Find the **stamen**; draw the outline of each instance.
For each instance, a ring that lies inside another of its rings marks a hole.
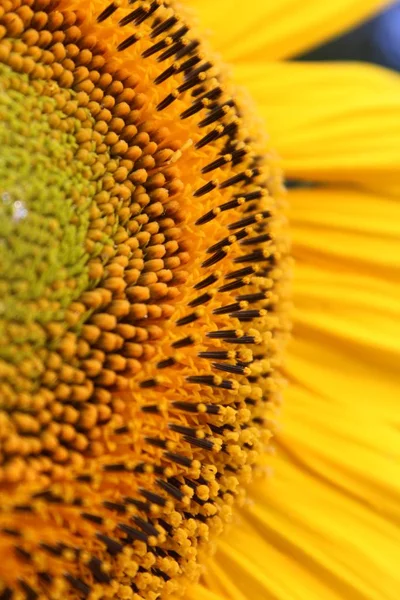
[[[97,18],[97,20],[100,24],[102,22],[111,16],[118,8],[119,3],[117,2],[111,2],[111,3],[108,7],[103,10]]]
[[[178,19],[175,15],[170,17],[155,27],[149,36],[153,39],[171,28],[176,24],[178,23]]]

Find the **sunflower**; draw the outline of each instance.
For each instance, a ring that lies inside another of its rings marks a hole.
[[[295,598],[397,599],[399,452],[396,417],[399,296],[398,285],[400,89],[397,75],[371,66],[282,62],[379,8],[380,2],[337,1],[332,7],[315,2],[254,3],[250,8],[230,0],[151,1],[5,0],[0,7],[0,291],[0,387],[1,599],[113,599],[152,600],[182,597],[195,600]],[[208,29],[212,47],[235,66],[233,78],[203,36]],[[281,394],[285,395],[282,432],[277,425]],[[278,150],[289,185],[285,195],[280,163],[273,148]],[[292,310],[291,297],[292,255],[296,260]],[[284,362],[292,319],[294,333]],[[265,118],[270,138],[263,136]]]

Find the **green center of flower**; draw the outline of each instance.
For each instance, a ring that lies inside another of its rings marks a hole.
[[[0,97],[0,287],[0,357],[10,362],[8,385],[21,392],[30,390],[40,379],[40,368],[37,355],[48,343],[50,324],[58,323],[62,329],[68,307],[88,286],[88,269],[85,242],[89,227],[89,208],[95,187],[90,166],[90,153],[79,158],[79,135],[85,132],[80,121],[73,115],[68,116],[59,106],[61,98],[55,97],[55,87],[50,84],[32,85],[27,76],[15,73],[7,65],[0,65],[1,92]],[[29,373],[31,381],[23,383],[18,375]],[[7,402],[7,387],[2,387],[2,401]]]

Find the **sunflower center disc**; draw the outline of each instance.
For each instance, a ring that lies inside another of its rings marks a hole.
[[[201,558],[230,515],[232,503],[241,497],[271,435],[271,423],[279,398],[281,350],[287,333],[288,246],[279,169],[241,95],[229,83],[175,2],[88,2],[84,11],[74,0],[6,0],[0,8],[0,490],[1,581],[0,598],[69,598],[153,600],[184,592],[186,583],[197,579]]]

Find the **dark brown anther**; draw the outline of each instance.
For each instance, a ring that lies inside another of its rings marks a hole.
[[[257,271],[251,266],[233,271],[225,275],[225,279],[230,279],[244,277],[254,274]]]
[[[210,61],[206,61],[197,67],[197,68],[190,71],[190,77],[196,77],[202,73],[203,73],[209,70],[213,66],[211,62]]]
[[[189,32],[189,27],[185,25],[184,25],[181,27],[171,35],[171,39],[175,42],[179,40]]]
[[[220,414],[221,407],[219,405],[209,404],[206,407],[206,413],[209,414],[216,415]],[[217,387],[221,387],[221,384],[220,386]]]
[[[166,449],[167,445],[167,444],[166,440],[164,440],[157,438],[149,437],[145,437],[145,440],[149,445],[163,449]]]
[[[164,455],[165,458],[175,463],[185,467],[190,468],[192,467],[192,459],[191,459],[186,456],[170,452],[165,452]]]
[[[193,40],[188,44],[183,46],[176,54],[176,59],[178,60],[189,54],[193,53],[197,48],[199,45],[199,40]],[[184,35],[186,32],[182,34]]]
[[[225,342],[227,343],[242,344],[246,345],[257,344],[256,340],[254,336],[241,336],[241,337],[234,339],[226,339]]]
[[[218,138],[221,134],[221,132],[216,128],[208,133],[195,144],[196,149],[200,149],[210,143],[218,139]]]
[[[90,483],[94,480],[93,479],[92,475],[88,474],[81,474],[83,475],[79,475],[76,477],[76,481],[84,483]]]
[[[122,27],[125,26],[135,20],[146,14],[146,11],[141,7],[139,7],[121,19],[118,24]]]
[[[234,374],[242,375],[245,374],[245,369],[247,368],[241,365],[233,365],[231,364],[214,362],[212,365],[215,369],[226,372]]]
[[[113,464],[109,464],[103,465],[103,470],[106,472],[128,472],[129,470],[127,466],[123,463],[111,463]]]
[[[237,208],[240,204],[238,197],[236,200],[236,198],[223,204],[219,206],[219,207],[221,211],[225,211]]]
[[[157,106],[156,109],[157,111],[161,111],[168,107],[173,102],[177,99],[178,95],[179,95],[177,91],[174,91],[166,96]]]
[[[108,501],[103,501],[103,506],[109,510],[114,511],[120,514],[122,514],[126,513],[126,507],[124,504]]]
[[[92,513],[85,513],[85,512],[80,514],[80,516],[84,519],[92,522],[96,524],[100,525],[103,523],[103,519],[101,516],[90,514]]]
[[[170,46],[161,54],[157,57],[157,62],[162,62],[167,59],[171,57],[175,54],[184,46],[184,42],[182,40],[178,40]]]
[[[51,555],[53,556],[60,557],[62,554],[62,548],[58,546],[54,546],[49,544],[44,543],[40,543],[39,546],[41,549],[47,552]]]
[[[160,412],[160,411],[159,407],[155,404],[151,404],[149,405],[144,405],[141,407],[141,411],[147,413],[155,414],[159,414]]]
[[[249,238],[245,240],[241,241],[240,245],[244,246],[251,245],[256,245],[261,244],[267,242],[271,240],[271,236],[268,234],[261,234],[261,235]]]
[[[234,261],[236,263],[241,263],[252,262],[250,263],[265,261],[269,259],[265,256],[262,250],[256,250],[248,254],[240,256],[235,258]]]
[[[136,26],[138,26],[155,13],[158,8],[162,5],[162,1],[160,0],[154,0],[150,6],[148,10],[144,10],[142,15],[138,17],[137,18],[135,22]]]
[[[211,124],[225,116],[227,112],[228,108],[226,105],[222,105],[217,107],[210,112],[209,115],[199,122],[199,127],[205,127]]]
[[[239,334],[237,330],[219,330],[206,333],[207,337],[214,339],[224,339],[231,338],[236,339],[240,337],[240,332]]]
[[[142,501],[129,497],[125,497],[124,499],[124,503],[132,505],[136,507],[140,510],[146,513],[150,510],[149,504],[146,503]]]
[[[156,567],[152,567],[151,572],[156,576],[162,578],[165,582],[170,580],[171,578],[169,575],[162,570]]]
[[[156,365],[158,369],[162,369],[173,366],[175,363],[176,365],[176,359],[175,359],[172,357],[171,357],[159,362]]]
[[[125,425],[126,426],[117,427],[119,428],[114,429],[114,433],[118,435],[125,434],[129,433],[130,431],[129,427]]]
[[[154,44],[146,50],[142,52],[142,54],[143,58],[147,58],[160,51],[168,46],[168,43],[164,40],[160,40],[160,41],[155,44]]]
[[[14,548],[15,552],[19,558],[21,558],[27,561],[31,561],[32,560],[32,556],[30,552],[19,546],[15,546]]]
[[[203,79],[202,78],[201,76],[197,74],[192,74],[194,75],[190,75],[178,88],[178,92],[182,93],[189,90],[195,86],[201,83]]]
[[[141,388],[148,388],[155,387],[159,384],[158,383],[156,378],[151,378],[140,382],[140,384],[139,384]]]
[[[157,494],[141,488],[139,491],[145,497],[148,502],[164,507],[166,503],[166,499],[161,496]]]
[[[169,423],[169,425],[168,426],[170,430],[180,434],[189,436],[196,437],[196,429],[189,427],[173,423]]]
[[[84,582],[82,580],[67,573],[67,574],[64,575],[65,579],[69,582],[72,587],[85,596],[89,595],[91,590],[89,586]]]
[[[134,516],[131,520],[143,531],[149,536],[153,536],[158,537],[160,532],[155,528],[152,524],[138,516]]]
[[[197,414],[197,413],[201,412],[201,407],[202,406],[197,403],[193,403],[180,401],[176,401],[172,403],[172,407],[176,409],[184,412],[193,413]]]
[[[53,578],[51,574],[45,571],[42,571],[38,573],[38,576],[42,582],[48,585],[51,585],[53,581]]]
[[[251,175],[245,171],[241,173],[239,173],[229,178],[223,182],[219,185],[220,189],[224,189],[230,186],[232,186],[242,182],[243,181],[247,181],[250,179]]]
[[[213,450],[214,446],[213,442],[210,440],[205,439],[201,439],[194,437],[188,436],[184,436],[184,440],[193,446],[206,450],[210,450],[209,451]]]
[[[136,34],[133,34],[127,38],[117,46],[117,51],[122,51],[126,49],[136,43],[140,38],[140,36]]]
[[[200,296],[196,298],[188,303],[188,306],[192,307],[196,307],[206,303],[212,299],[212,295],[208,293],[205,293]]]
[[[246,286],[244,285],[249,285],[242,279],[238,279],[218,288],[218,292],[229,292],[240,288]]]
[[[167,493],[175,499],[179,501],[183,499],[184,495],[176,486],[161,479],[157,479],[156,481],[158,486],[160,487]]]
[[[178,22],[178,18],[176,16],[172,16],[161,23],[154,27],[150,35],[151,38],[153,39],[162,33],[166,31],[172,27]]]
[[[102,22],[108,18],[117,10],[118,6],[113,1],[107,8],[103,10],[97,18],[97,22],[100,23]]]
[[[215,381],[215,377],[212,375],[195,375],[191,376],[187,376],[185,380],[189,383],[204,385],[212,386],[213,387],[217,385]]]
[[[177,340],[170,345],[174,348],[180,348],[188,346],[193,344],[194,342],[194,338],[193,340],[192,336],[187,336],[187,337]]]
[[[230,161],[231,157],[221,156],[210,163],[204,167],[203,167],[201,171],[204,175],[205,174],[212,171],[225,165]],[[237,203],[236,206],[238,205]]]
[[[198,225],[203,225],[213,220],[219,214],[219,210],[213,209],[201,216],[195,223],[195,225],[200,226]]]
[[[170,77],[174,75],[178,72],[179,68],[179,66],[176,62],[166,69],[159,75],[154,79],[154,83],[158,85],[159,84],[163,83],[165,81]]]
[[[213,310],[213,314],[219,315],[224,314],[228,314],[234,311],[236,311],[240,309],[240,305],[239,301],[225,306],[218,307]]]
[[[244,148],[237,150],[233,150],[232,155],[232,164],[236,166],[238,164],[239,164],[246,155],[248,151],[246,148]]]
[[[183,62],[180,66],[179,72],[183,72],[187,71],[190,72],[192,68],[202,60],[200,56],[196,55],[195,55]]]
[[[31,505],[25,504],[20,504],[22,505],[17,505],[13,506],[13,510],[17,512],[24,512],[31,513],[33,512],[33,508]]]
[[[185,119],[190,117],[194,115],[205,107],[203,100],[197,100],[196,102],[192,102],[194,103],[187,109],[180,114],[180,118],[184,120]],[[204,174],[204,169],[202,171]]]
[[[238,228],[246,227],[259,222],[264,219],[268,218],[270,215],[269,211],[263,211],[263,212],[250,215],[250,216],[230,224],[228,227],[229,230],[234,230]]]
[[[227,252],[223,250],[220,250],[214,254],[203,262],[200,267],[206,268],[218,263],[221,260],[227,256]]]
[[[176,321],[176,325],[179,326],[181,326],[189,324],[195,321],[199,318],[200,315],[195,312],[183,317]]]
[[[25,595],[25,599],[28,600],[37,600],[39,597],[39,593],[32,588],[28,583],[21,579],[18,580],[19,584]]]
[[[245,301],[251,303],[266,299],[266,293],[264,292],[256,292],[258,293],[246,294],[237,296],[236,299],[239,302]]]
[[[233,236],[228,236],[224,238],[215,244],[209,247],[206,252],[208,254],[214,253],[215,252],[226,246],[230,246],[231,245],[235,242],[247,236],[248,234],[245,230],[241,230],[243,231],[239,232]]]
[[[194,289],[199,290],[200,290],[213,284],[218,280],[218,275],[214,273],[213,273],[193,286]]]
[[[128,535],[128,538],[133,541],[134,540],[141,541],[147,543],[148,539],[148,535],[145,532],[141,531],[122,523],[119,523],[118,526],[119,529]]]
[[[234,139],[237,133],[238,129],[238,124],[236,121],[232,121],[232,122],[225,126],[223,130],[220,134],[219,137],[223,137],[227,136],[231,139]]]
[[[240,321],[250,321],[261,316],[260,310],[254,309],[249,309],[251,310],[246,310],[236,311],[230,314],[231,317],[234,318],[238,319]]]
[[[199,358],[203,358],[215,360],[225,360],[229,358],[228,351],[203,351],[198,353]]]
[[[118,541],[111,538],[106,535],[99,533],[96,534],[97,539],[98,539],[105,544],[106,548],[110,555],[114,556],[123,551],[123,545]]]
[[[217,386],[221,389],[231,390],[235,389],[236,383],[235,381],[229,380],[223,380],[219,386]]]
[[[90,570],[95,580],[100,583],[110,583],[111,579],[110,575],[103,570],[102,564],[100,560],[96,557],[91,557],[90,561],[87,564],[88,569]]]
[[[264,196],[265,192],[264,191],[260,189],[255,191],[241,194],[238,194],[237,197],[241,197],[247,202],[254,200],[259,199]]]
[[[252,398],[246,397],[244,401],[246,405],[251,406],[256,406],[257,404],[257,400]],[[254,417],[252,420],[254,421]]]
[[[6,527],[1,529],[1,533],[17,538],[22,537],[22,535],[20,531],[14,528],[10,528]]]

